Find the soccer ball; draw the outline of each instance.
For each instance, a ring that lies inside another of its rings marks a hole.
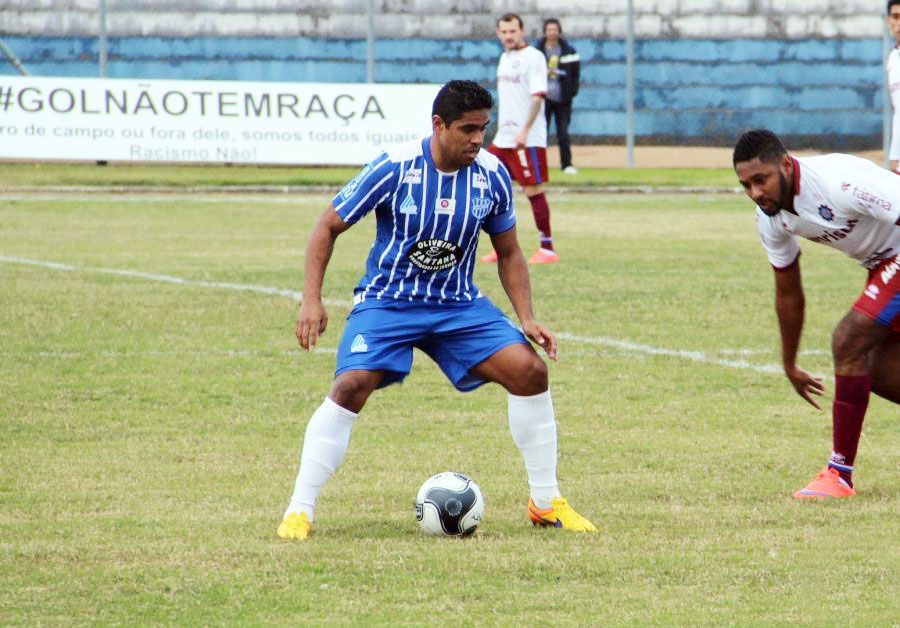
[[[415,503],[416,517],[423,531],[431,535],[458,536],[467,536],[473,533],[481,522],[484,512],[484,498],[478,485],[467,476],[458,472],[446,471],[433,476],[424,482],[418,492]]]

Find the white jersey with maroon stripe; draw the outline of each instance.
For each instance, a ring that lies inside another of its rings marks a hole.
[[[758,229],[770,261],[776,269],[786,268],[795,261],[800,251],[796,235],[838,249],[867,268],[872,268],[882,260],[898,255],[900,245],[900,177],[864,159],[844,154],[829,154],[812,157],[795,159],[794,208],[796,215],[784,209],[774,216],[768,216],[758,207],[756,214]]]
[[[900,160],[900,46],[892,49],[887,60],[887,76],[890,93],[894,111],[893,115],[892,138],[889,155],[890,160]]]
[[[497,69],[498,111],[498,129],[492,143],[502,148],[516,148],[515,138],[527,121],[533,95],[545,96],[547,91],[547,67],[545,55],[532,46],[526,46],[520,49],[502,52]],[[547,130],[543,102],[541,108],[530,129],[526,143],[527,147],[547,147]]]

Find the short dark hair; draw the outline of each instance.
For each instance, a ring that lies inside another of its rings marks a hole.
[[[445,125],[449,126],[466,112],[484,109],[491,109],[494,103],[493,98],[489,92],[476,82],[468,80],[452,80],[441,87],[433,103],[432,115],[437,115],[441,118]]]
[[[520,28],[524,30],[524,24],[522,18],[518,14],[509,12],[504,14],[498,18],[497,23],[498,27],[500,22],[508,22],[514,20],[518,22]]]
[[[561,35],[563,31],[560,21],[556,18],[549,18],[545,20],[544,19],[542,31],[545,34],[547,26],[551,24],[555,24],[558,28]],[[899,3],[900,3],[900,0],[895,0]]]
[[[762,161],[770,163],[779,159],[788,153],[786,149],[776,134],[767,129],[755,129],[743,133],[735,145],[733,155],[733,164],[758,158]]]
[[[887,5],[887,14],[890,14],[892,6],[899,5],[900,5],[900,0],[888,0]]]

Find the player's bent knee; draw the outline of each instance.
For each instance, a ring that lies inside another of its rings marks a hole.
[[[900,379],[884,373],[874,373],[872,381],[872,393],[888,401],[898,404],[900,404]]]
[[[872,386],[871,390],[875,394],[889,401],[900,404],[900,341],[895,341],[878,347],[873,353],[871,368]]]
[[[359,411],[380,382],[381,374],[376,372],[368,371],[346,371],[338,376],[333,382],[329,396],[337,405],[353,412]]]
[[[537,355],[533,355],[526,362],[521,365],[521,370],[507,388],[508,392],[516,395],[525,396],[535,395],[545,392],[548,388],[549,379],[547,366]]]
[[[860,324],[858,317],[864,316],[855,312],[851,311],[838,325],[833,331],[831,341],[832,353],[836,368],[845,365],[858,365],[867,361],[868,354],[872,348],[873,342],[870,326]]]

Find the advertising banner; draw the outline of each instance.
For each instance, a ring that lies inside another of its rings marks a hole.
[[[288,164],[309,165],[355,165],[367,162],[387,146],[427,136],[431,133],[431,105],[440,85],[420,85],[147,80],[0,76],[0,158],[45,160],[136,161]]]

